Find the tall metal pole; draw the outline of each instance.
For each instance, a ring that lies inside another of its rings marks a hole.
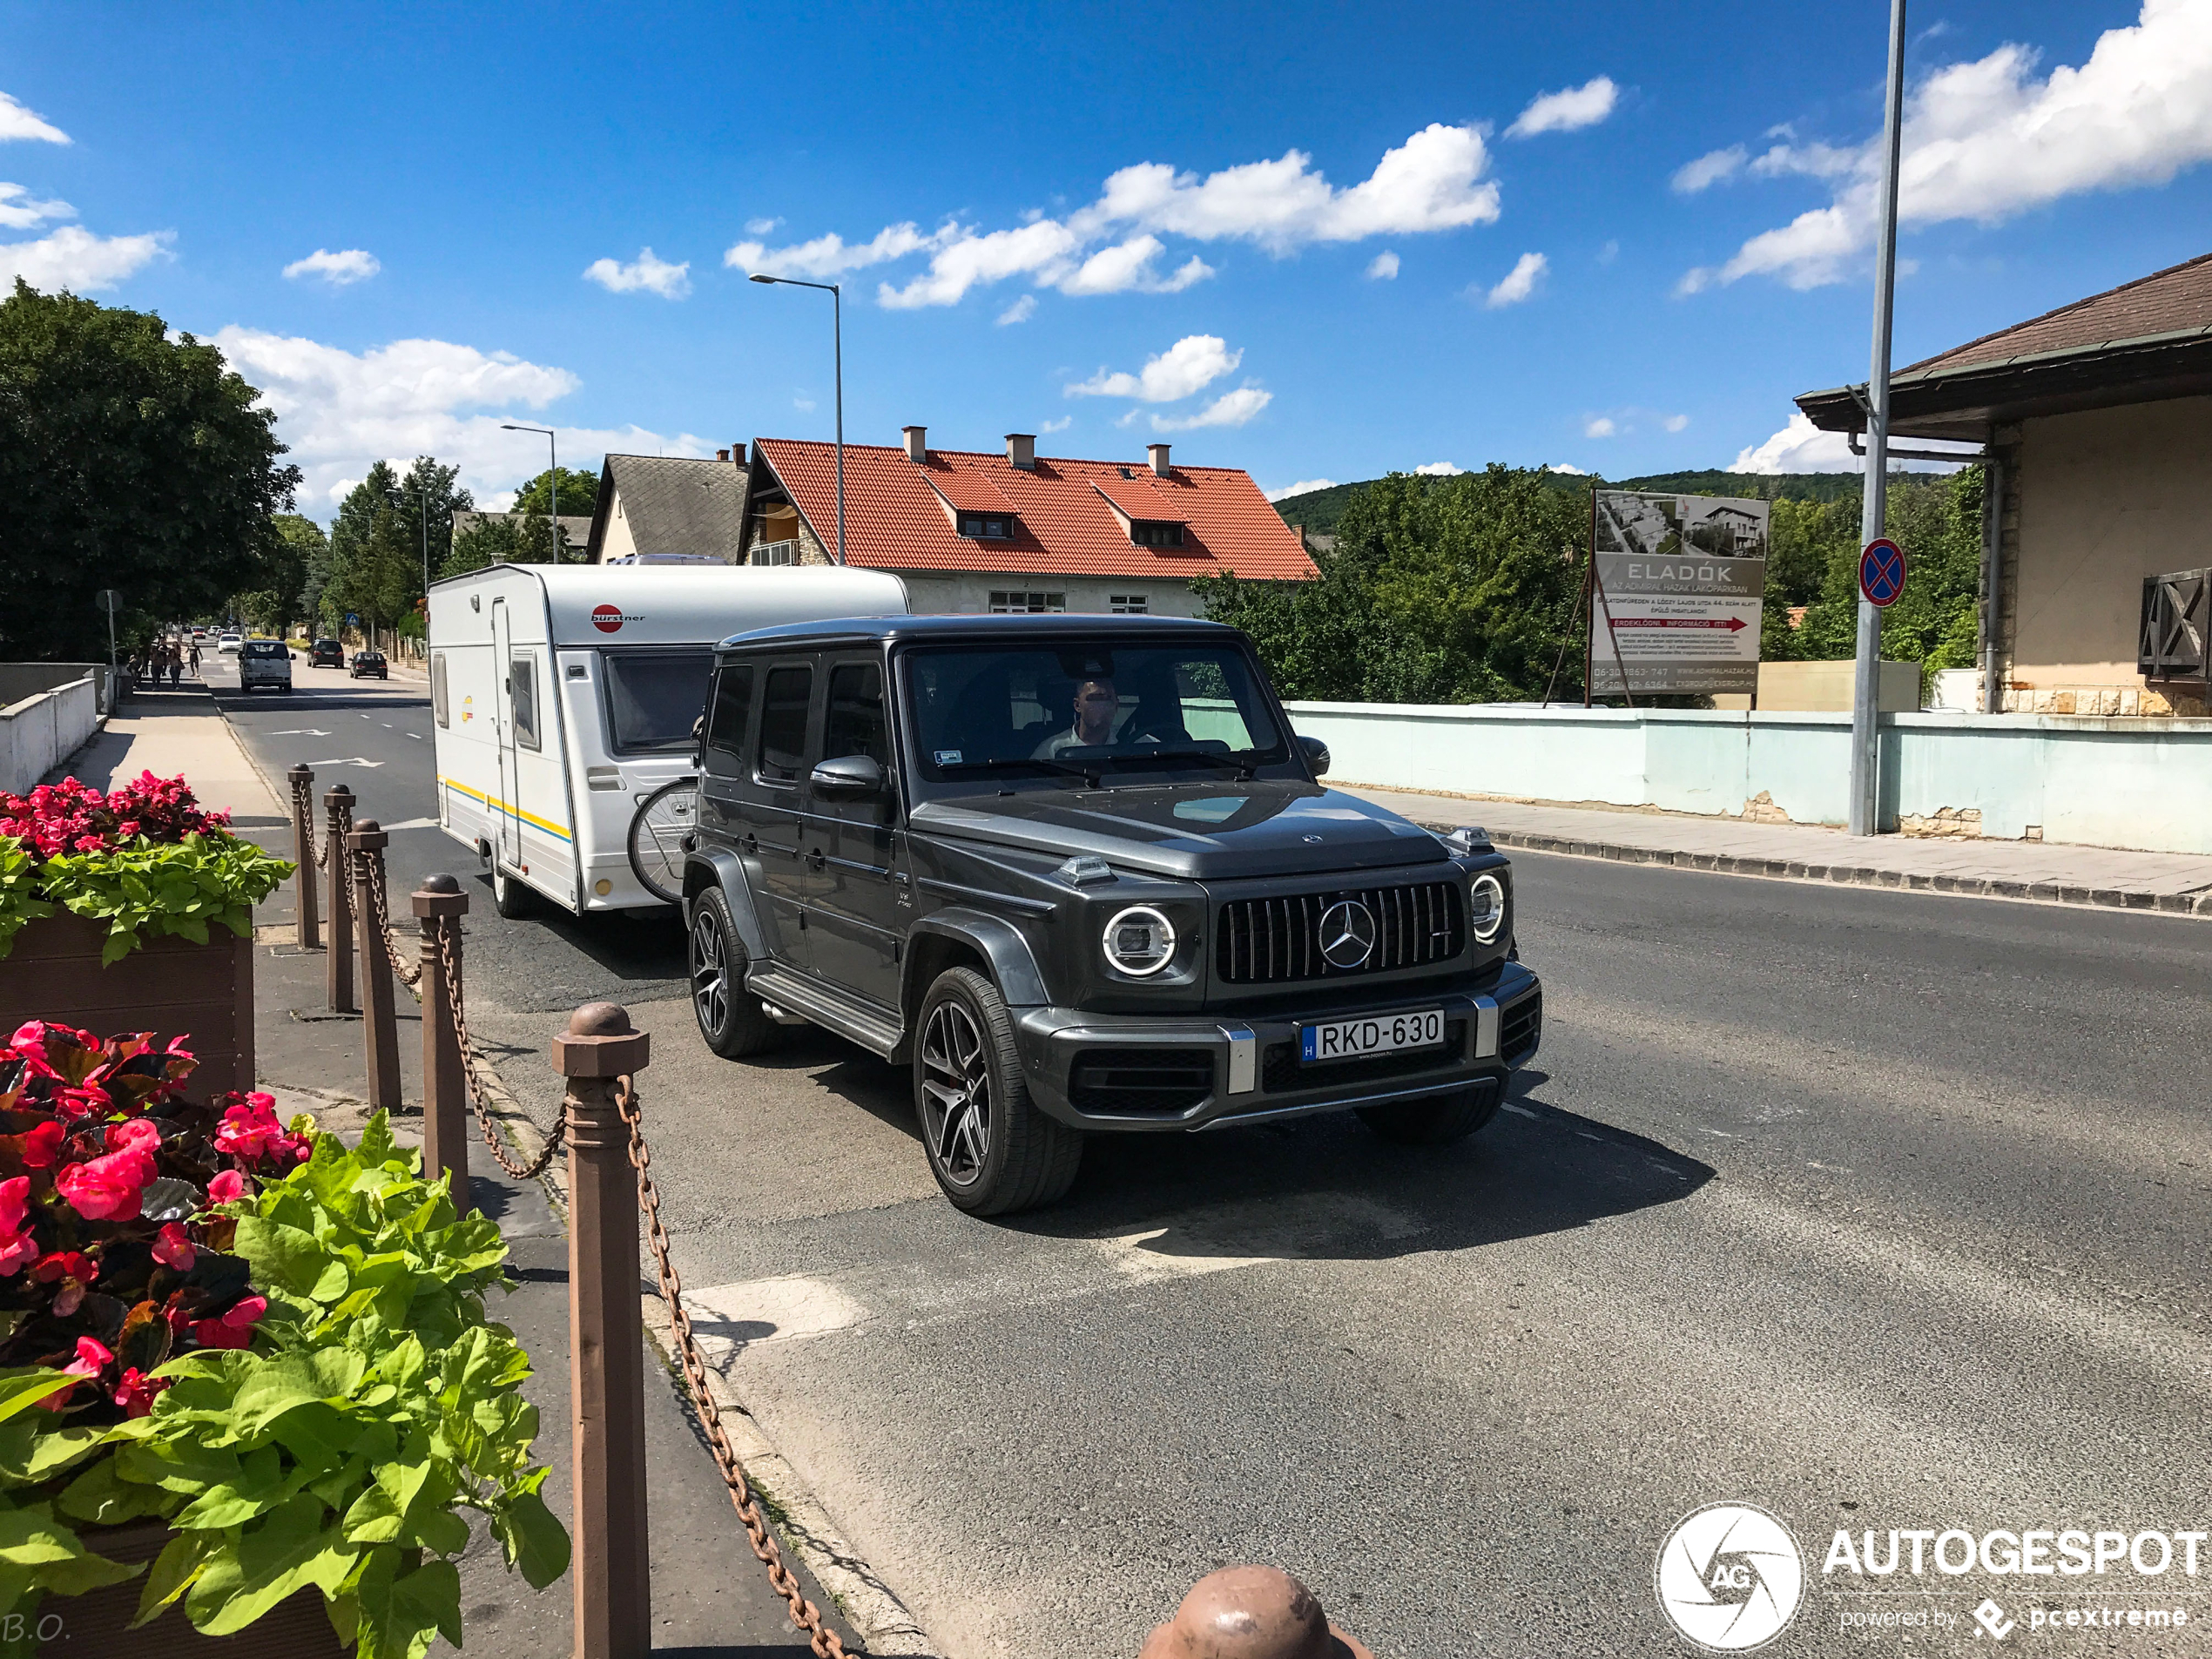
[[[1862,545],[1885,535],[1885,522],[1891,354],[1899,179],[1906,0],[1892,0],[1885,107],[1885,162],[1867,414],[1868,421],[1862,517]],[[1880,610],[1862,595],[1858,604],[1848,831],[1853,837],[1876,834],[1879,828],[1878,703],[1880,664]]]
[[[846,563],[846,529],[843,451],[841,366],[841,285],[831,284],[833,306],[833,344],[836,421],[836,474],[838,563],[841,566]]]

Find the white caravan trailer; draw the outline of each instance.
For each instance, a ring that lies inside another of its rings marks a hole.
[[[626,567],[499,564],[438,582],[429,589],[428,622],[440,826],[492,863],[495,895],[503,914],[516,914],[525,887],[575,913],[658,906],[661,902],[632,872],[626,845],[633,816],[651,790],[692,772],[693,725],[704,710],[715,644],[736,632],[804,621],[906,614],[905,584],[888,574],[840,569],[711,566]]]

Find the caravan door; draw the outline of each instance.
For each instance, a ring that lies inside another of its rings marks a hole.
[[[512,871],[522,867],[523,860],[516,813],[520,797],[512,648],[512,615],[506,598],[496,596],[491,601],[491,625],[496,702],[495,729],[498,798],[494,805],[495,829],[495,863]]]

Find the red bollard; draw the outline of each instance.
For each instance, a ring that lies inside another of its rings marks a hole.
[[[329,1009],[334,1013],[359,1013],[354,995],[352,930],[353,909],[350,888],[348,840],[354,796],[343,784],[334,786],[325,795],[327,816],[329,941],[327,961],[327,988]]]
[[[359,948],[368,1103],[373,1110],[395,1111],[401,1104],[401,1083],[394,977],[391,967],[388,938],[381,926],[374,891],[382,879],[381,855],[389,840],[374,818],[359,820],[347,838],[347,862],[355,871],[354,921]]]
[[[420,961],[423,1047],[424,1164],[426,1175],[447,1178],[457,1209],[465,1212],[472,1206],[468,1165],[468,1121],[467,1082],[453,999],[443,970],[440,943],[448,927],[455,930],[452,945],[455,981],[460,981],[459,918],[467,914],[469,899],[455,875],[439,873],[425,879],[422,887],[411,895],[411,906],[421,929]]]
[[[1184,1598],[1172,1621],[1157,1627],[1141,1651],[1140,1659],[1373,1659],[1366,1648],[1328,1622],[1317,1599],[1300,1581],[1278,1568],[1240,1565],[1220,1569],[1201,1579]]]

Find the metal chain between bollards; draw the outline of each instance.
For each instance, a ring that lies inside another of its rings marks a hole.
[[[360,852],[367,873],[372,914],[368,921],[381,941],[393,971],[402,982],[413,988],[420,981],[421,969],[419,961],[410,966],[393,943],[390,919],[390,899],[385,859],[381,849],[368,848]]]
[[[502,1169],[514,1180],[534,1180],[548,1168],[565,1141],[567,1124],[565,1111],[550,1133],[543,1136],[544,1145],[536,1158],[526,1165],[511,1160],[490,1120],[487,1089],[479,1078],[477,1060],[466,1022],[461,971],[454,942],[458,934],[458,916],[436,917],[439,970],[452,1014],[467,1090],[484,1143]]]
[[[642,1131],[642,1120],[633,1079],[620,1078],[615,1103],[628,1132],[628,1154],[637,1177],[637,1188],[662,1293],[669,1311],[671,1331],[687,1386],[738,1518],[745,1530],[752,1550],[766,1568],[772,1586],[786,1600],[792,1622],[809,1635],[812,1651],[819,1659],[845,1659],[847,1651],[786,1567],[722,1426],[718,1409],[707,1386],[705,1365],[698,1350],[690,1318],[683,1305],[681,1277],[672,1262],[668,1235],[660,1216],[658,1193],[650,1170],[651,1154]]]
[[[310,852],[310,861],[316,868],[327,868],[327,842],[317,846],[315,817],[313,804],[313,774],[304,775],[295,772],[290,774],[294,821],[300,826]]]

